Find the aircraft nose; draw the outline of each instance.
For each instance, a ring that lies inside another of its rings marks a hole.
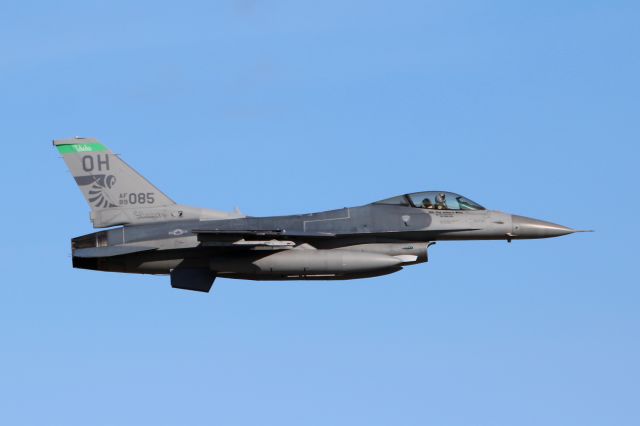
[[[516,239],[526,239],[545,238],[556,237],[573,233],[578,231],[573,229],[560,225],[544,221],[517,215],[512,215],[512,236]]]

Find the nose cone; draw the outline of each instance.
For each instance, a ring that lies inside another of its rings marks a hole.
[[[512,235],[514,239],[526,239],[545,238],[556,237],[569,234],[576,232],[576,230],[560,225],[549,222],[539,220],[517,215],[512,215]]]

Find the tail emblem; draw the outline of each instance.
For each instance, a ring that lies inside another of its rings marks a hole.
[[[89,196],[88,200],[91,205],[98,208],[106,208],[117,207],[117,205],[111,202],[105,190],[110,189],[116,184],[116,177],[113,175],[91,175],[87,176],[81,176],[75,178],[78,185],[83,186],[92,185],[88,192]]]

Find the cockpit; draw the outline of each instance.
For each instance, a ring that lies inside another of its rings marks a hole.
[[[376,202],[373,204],[392,205],[397,205],[424,209],[443,210],[485,210],[485,208],[467,198],[455,193],[438,191],[429,191],[425,192],[418,192],[394,197]]]

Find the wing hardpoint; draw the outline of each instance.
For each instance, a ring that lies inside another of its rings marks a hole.
[[[121,207],[134,207],[139,208],[168,206],[176,203],[139,174],[105,146],[95,139],[75,138],[77,139],[54,140],[53,143],[65,161],[82,193],[93,212]]]

